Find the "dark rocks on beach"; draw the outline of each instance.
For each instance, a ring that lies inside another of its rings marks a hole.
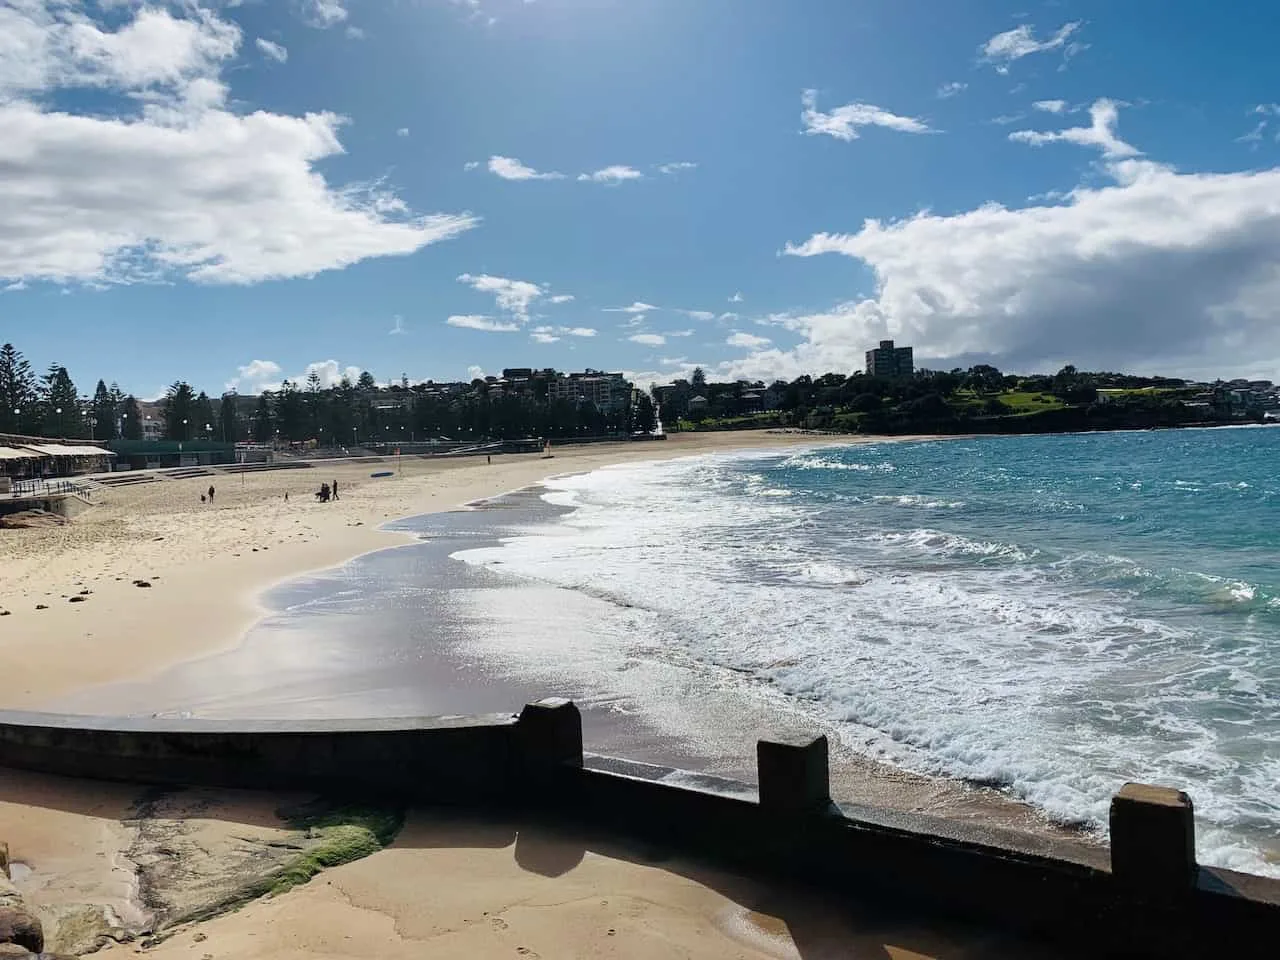
[[[133,586],[141,588],[148,588],[152,586],[150,582],[146,580],[141,579],[133,581]]]
[[[43,930],[39,919],[20,907],[8,906],[0,908],[0,944],[14,943],[34,953],[41,953],[44,945]]]
[[[81,603],[86,601],[88,598],[81,594],[76,595],[68,598],[68,603]]]
[[[84,589],[79,591],[79,595],[86,596],[90,595],[94,592],[89,589]]]
[[[11,612],[5,609],[0,609],[0,617],[7,616],[11,615]]]
[[[46,604],[40,603],[35,606],[35,610],[43,610],[48,609],[48,605]]]

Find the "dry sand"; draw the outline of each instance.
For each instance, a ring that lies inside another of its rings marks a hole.
[[[102,504],[63,528],[0,533],[0,663],[0,708],[33,708],[70,690],[159,673],[166,666],[232,646],[261,613],[257,596],[281,579],[333,565],[404,539],[377,529],[386,520],[453,507],[527,486],[551,474],[720,450],[822,443],[826,438],[773,434],[716,434],[676,436],[662,444],[614,444],[558,449],[553,461],[531,456],[426,461],[408,458],[395,478],[370,479],[370,472],[395,465],[337,464],[311,469],[171,481],[102,491]],[[624,847],[525,824],[442,820],[440,814],[417,813],[390,849],[324,873],[308,885],[199,925],[145,951],[156,956],[209,958],[626,957],[888,957],[1021,955],[992,941],[878,914],[862,915],[798,894]],[[23,868],[19,887],[51,923],[61,945],[84,945],[79,905],[93,904],[117,925],[145,927],[147,910],[136,889],[147,862],[179,864],[165,875],[177,900],[211,895],[208,871],[241,872],[288,845],[274,810],[279,798],[188,793],[160,800],[139,790],[0,771],[0,833]],[[342,500],[319,505],[312,495],[322,481],[339,480]],[[218,489],[213,507],[198,499],[211,483]],[[132,943],[109,952],[138,950]]]

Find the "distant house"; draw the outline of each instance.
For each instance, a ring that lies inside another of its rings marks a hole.
[[[689,416],[705,416],[708,410],[709,402],[705,396],[697,395],[690,398],[687,404],[687,411]]]

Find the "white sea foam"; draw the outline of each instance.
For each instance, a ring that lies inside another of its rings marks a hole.
[[[1110,583],[1118,577],[1168,579],[1121,555],[1046,555],[1037,545],[974,537],[929,526],[870,528],[787,485],[761,460],[737,470],[723,458],[700,458],[663,464],[625,466],[549,481],[546,500],[572,509],[555,524],[497,547],[458,553],[469,564],[500,562],[505,573],[589,593],[633,612],[649,640],[638,654],[635,639],[603,630],[596,642],[619,657],[639,657],[694,671],[719,670],[750,697],[764,687],[839,728],[849,745],[916,770],[994,784],[1066,821],[1105,826],[1108,802],[1126,779],[1192,785],[1200,824],[1200,854],[1205,861],[1280,876],[1246,833],[1280,824],[1280,753],[1273,735],[1255,725],[1264,684],[1260,639],[1246,636],[1219,651],[1176,621],[1139,614]],[[968,500],[905,492],[893,495],[904,512],[937,513],[939,503],[962,505]],[[780,469],[832,469],[837,453],[787,458]],[[1236,603],[1255,598],[1252,584],[1226,579],[1219,587]]]

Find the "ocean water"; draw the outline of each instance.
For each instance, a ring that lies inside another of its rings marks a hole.
[[[1126,779],[1179,786],[1194,798],[1201,861],[1280,876],[1280,430],[1258,428],[886,443],[768,454],[702,457],[612,468],[548,481],[544,498],[568,510],[484,548],[460,550],[453,557],[516,578],[580,592],[625,610],[649,632],[643,656],[677,662],[684,671],[723,671],[817,719],[857,751],[923,773],[991,785],[1059,820],[1104,829],[1110,797]]]

